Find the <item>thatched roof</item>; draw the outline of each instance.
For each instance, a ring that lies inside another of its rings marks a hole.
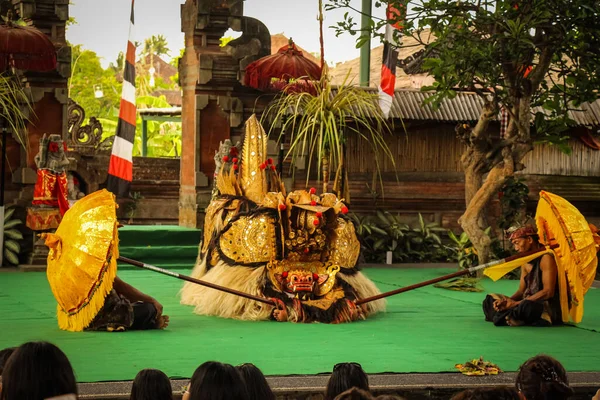
[[[329,70],[333,80],[333,84],[342,84],[347,74],[349,74],[348,79],[358,86],[359,83],[360,57],[352,60],[338,64]],[[413,88],[419,88],[424,85],[432,83],[433,79],[420,71],[420,69],[413,71],[420,73],[408,75],[401,67],[396,68],[396,89]],[[410,65],[415,64],[413,58],[415,54],[423,50],[424,46],[420,44],[412,37],[405,37],[402,41],[402,46],[399,52],[398,60],[401,60]],[[370,86],[377,87],[380,81],[383,50],[383,45],[371,49],[370,72]],[[430,43],[435,39],[429,30],[423,30],[420,35],[421,40],[426,43]]]

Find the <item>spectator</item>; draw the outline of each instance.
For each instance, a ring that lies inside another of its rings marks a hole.
[[[555,359],[546,355],[538,355],[527,360],[519,369],[516,380],[516,389],[524,396],[526,400],[560,400],[567,399],[574,394],[573,388],[570,388],[566,372],[563,366]]]
[[[468,389],[461,392],[453,396],[451,400],[520,400],[520,397],[518,393],[514,388],[504,387],[499,387],[497,388],[486,388]]]
[[[0,351],[0,397],[1,399],[2,383],[2,374],[7,361],[16,348],[12,347],[14,348],[8,348],[1,350]]]
[[[236,368],[240,374],[244,382],[249,395],[249,400],[275,400],[276,398],[271,389],[264,375],[260,369],[253,364],[247,363],[237,366]]]
[[[212,361],[201,364],[195,371],[191,379],[189,389],[184,393],[183,400],[249,400],[249,396],[247,390],[240,374],[232,365]]]
[[[2,375],[3,385],[1,396],[1,400],[43,400],[62,395],[64,399],[77,399],[77,386],[75,376],[71,365],[65,354],[56,346],[47,342],[28,342],[17,348],[9,359]]]
[[[15,347],[10,347],[12,348],[8,348],[1,350],[0,351],[0,375],[1,377],[5,366],[8,359],[13,353],[16,349]]]
[[[337,396],[336,396],[334,400],[372,400],[375,398],[367,391],[363,390],[356,387],[354,387],[345,391]]]
[[[350,362],[346,363],[339,363],[334,366],[333,371],[328,382],[326,389],[324,400],[333,400],[338,395],[345,391],[354,387],[368,392],[369,390],[368,378],[361,365],[354,362]]]
[[[171,383],[166,374],[159,370],[153,369],[143,369],[136,376],[133,383],[130,398],[130,400],[172,400],[173,396]]]

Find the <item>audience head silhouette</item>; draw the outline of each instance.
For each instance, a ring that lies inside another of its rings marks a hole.
[[[20,346],[9,358],[2,375],[3,386],[2,387],[1,400],[42,400],[64,395],[72,394],[74,399],[77,394],[77,386],[75,376],[71,365],[66,355],[56,346],[47,342],[29,342]]]
[[[528,359],[520,368],[516,380],[516,389],[524,396],[526,400],[559,400],[568,399],[575,392],[570,388],[566,371],[559,361],[547,355],[539,355]]]
[[[367,391],[369,391],[368,377],[362,368],[360,364],[354,362],[338,363],[334,367],[326,388],[324,400],[333,400],[338,395],[354,387]]]
[[[249,396],[247,390],[240,374],[233,365],[212,361],[201,364],[195,371],[190,382],[190,387],[184,399],[191,400],[249,400]]]
[[[166,374],[159,370],[153,369],[143,369],[136,376],[133,383],[130,398],[130,400],[172,400],[173,396],[171,383]]]
[[[240,374],[244,382],[248,392],[250,400],[275,400],[276,398],[271,389],[264,375],[260,369],[253,364],[249,363],[238,365],[236,368]]]

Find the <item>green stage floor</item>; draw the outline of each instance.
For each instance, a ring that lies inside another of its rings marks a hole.
[[[539,353],[547,353],[559,359],[569,371],[599,371],[600,345],[600,291],[592,288],[587,294],[584,320],[578,327],[526,328],[496,328],[492,324],[484,322],[480,304],[486,293],[465,293],[448,291],[430,286],[389,298],[388,312],[362,322],[337,325],[264,322],[245,322],[193,315],[191,307],[179,305],[177,294],[182,282],[173,278],[148,271],[120,271],[123,279],[156,297],[163,303],[165,312],[171,316],[171,324],[166,331],[111,333],[72,333],[59,330],[55,319],[55,302],[43,273],[0,273],[0,348],[17,345],[25,341],[44,340],[54,342],[66,352],[73,363],[79,382],[130,380],[143,368],[159,368],[173,378],[190,377],[196,367],[204,361],[215,360],[235,364],[253,362],[269,375],[313,374],[329,372],[335,363],[345,361],[359,361],[368,373],[447,372],[454,371],[454,364],[481,356],[496,363],[506,371],[515,371],[525,359]],[[449,273],[447,269],[367,269],[366,273],[385,291]],[[485,280],[485,290],[513,294],[517,281],[501,281],[497,283]]]

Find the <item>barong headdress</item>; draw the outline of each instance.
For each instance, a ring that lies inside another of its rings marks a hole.
[[[302,286],[309,281],[316,286],[314,292],[322,295],[331,289],[337,272],[342,268],[354,268],[360,251],[360,245],[351,222],[343,216],[349,211],[346,205],[332,193],[317,194],[314,188],[287,193],[273,162],[267,155],[267,135],[254,114],[246,121],[244,142],[241,149],[230,142],[222,143],[218,155],[222,155],[217,164],[218,169],[215,174],[215,185],[217,192],[206,211],[203,253],[211,252],[209,259],[215,263],[220,259],[232,265],[254,266],[267,264],[270,280],[278,289],[285,290],[283,282],[289,275],[302,280]]]

